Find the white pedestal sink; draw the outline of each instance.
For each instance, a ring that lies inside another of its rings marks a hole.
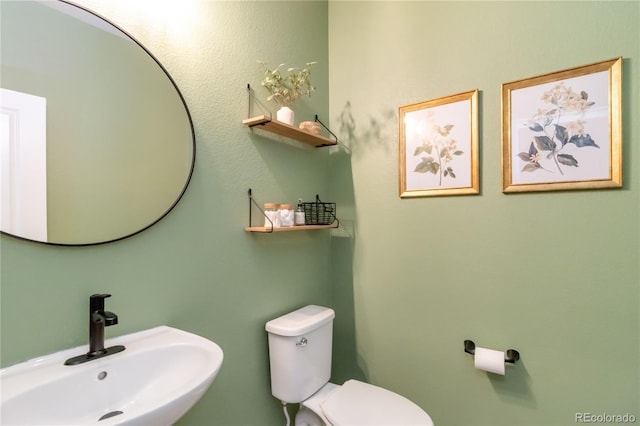
[[[106,340],[105,345],[123,345],[127,348],[122,352],[74,366],[64,365],[65,360],[88,351],[86,346],[66,350],[11,366],[0,370],[0,425],[171,425],[186,413],[202,396],[214,380],[223,363],[223,352],[217,344],[197,335],[166,326],[159,327]]]

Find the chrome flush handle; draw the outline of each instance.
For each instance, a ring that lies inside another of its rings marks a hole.
[[[301,347],[306,346],[308,342],[307,338],[306,337],[302,337],[297,343],[296,341],[296,346]]]

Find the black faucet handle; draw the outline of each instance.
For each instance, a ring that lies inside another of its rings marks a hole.
[[[105,311],[104,313],[104,317],[105,327],[114,325],[118,324],[118,316],[115,314],[111,312]]]
[[[91,314],[91,320],[93,324],[102,324],[106,327],[118,324],[118,316],[112,312],[97,310]]]

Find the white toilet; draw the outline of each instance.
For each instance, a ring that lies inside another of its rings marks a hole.
[[[267,322],[265,329],[268,333],[272,394],[284,403],[300,403],[300,408],[295,419],[295,426],[312,426],[401,425],[405,426],[418,425],[433,425],[433,421],[425,411],[406,398],[388,390],[355,380],[348,380],[341,386],[328,382],[330,377],[332,352],[332,334],[334,311],[325,307],[310,305]]]

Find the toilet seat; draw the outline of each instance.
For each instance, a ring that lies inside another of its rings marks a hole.
[[[331,391],[320,405],[323,413],[332,425],[338,426],[401,425],[405,426],[416,425],[428,425],[433,426],[433,422],[429,415],[414,403],[402,396],[383,388],[355,380],[348,380],[341,386]]]

